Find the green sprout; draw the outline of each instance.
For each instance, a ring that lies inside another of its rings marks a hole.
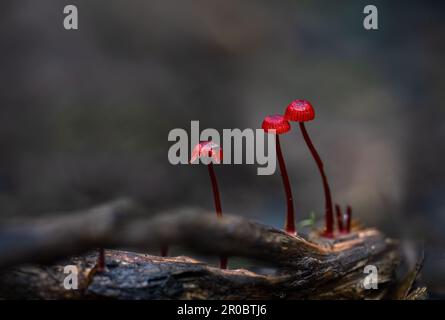
[[[315,212],[312,211],[310,214],[309,218],[301,221],[298,223],[298,227],[300,228],[311,227],[315,224],[316,220],[316,216]]]

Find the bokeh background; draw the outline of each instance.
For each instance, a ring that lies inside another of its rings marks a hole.
[[[190,120],[199,120],[202,128],[259,128],[264,115],[283,112],[286,105],[295,98],[309,99],[316,108],[317,116],[307,127],[325,163],[335,201],[344,206],[350,203],[355,217],[365,224],[379,227],[391,236],[425,247],[426,261],[423,278],[434,296],[445,295],[445,149],[445,74],[445,5],[438,1],[277,1],[195,0],[191,1],[81,0],[16,0],[0,2],[0,203],[1,221],[81,208],[122,196],[130,196],[144,203],[153,214],[167,208],[194,206],[214,208],[206,169],[199,166],[171,166],[167,159],[169,131],[174,128],[190,129]],[[256,165],[233,165],[217,167],[224,211],[246,216],[281,227],[284,215],[284,197],[279,175],[256,176]],[[298,131],[283,136],[282,142],[293,187],[298,222],[305,219],[313,212],[321,219],[323,212],[323,194],[317,169]],[[77,5],[79,12],[79,31],[66,31],[63,27],[63,7],[67,4]],[[363,28],[363,7],[372,3],[379,8],[379,31],[368,31]]]

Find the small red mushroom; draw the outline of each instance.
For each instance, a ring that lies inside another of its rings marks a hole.
[[[198,159],[205,159],[204,163],[206,163],[208,168],[214,199],[216,214],[218,218],[222,218],[222,211],[219,188],[218,187],[216,176],[213,165],[213,163],[221,163],[223,155],[222,150],[219,145],[212,141],[203,141],[195,146],[192,152],[190,163],[194,162]],[[228,260],[226,256],[220,256],[220,269],[226,269]]]
[[[285,116],[286,120],[299,122],[300,129],[307,145],[317,165],[322,179],[325,197],[325,229],[322,235],[329,238],[333,238],[334,234],[333,230],[334,226],[334,219],[333,208],[330,190],[327,178],[324,170],[323,163],[310,138],[305,127],[305,122],[313,120],[315,117],[315,112],[310,102],[303,100],[295,100],[286,107]]]
[[[290,234],[296,235],[296,231],[295,222],[293,200],[291,188],[287,171],[284,159],[281,148],[279,136],[281,134],[287,133],[290,129],[290,124],[283,116],[279,115],[272,115],[265,117],[262,124],[262,128],[265,132],[270,133],[274,133],[276,136],[276,153],[278,160],[286,196],[287,212],[285,223],[285,231]]]

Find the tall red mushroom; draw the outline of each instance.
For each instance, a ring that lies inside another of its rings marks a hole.
[[[217,218],[222,218],[222,210],[219,190],[213,163],[221,163],[223,155],[222,154],[222,150],[219,145],[212,141],[203,141],[195,146],[192,152],[190,163],[195,162],[198,158],[206,159],[205,163],[207,164],[209,174],[213,193],[216,212]],[[220,269],[226,269],[228,261],[226,256],[220,256]]]
[[[331,239],[334,235],[334,217],[332,201],[330,189],[327,177],[324,171],[323,163],[310,138],[305,127],[305,122],[313,120],[315,117],[315,112],[309,101],[303,100],[295,100],[287,106],[285,113],[285,119],[289,121],[294,121],[299,122],[300,129],[307,145],[318,167],[322,180],[325,198],[325,229],[322,235]]]
[[[295,235],[296,233],[293,200],[291,188],[287,171],[284,159],[281,148],[279,136],[281,134],[287,133],[290,129],[290,124],[283,116],[279,115],[272,115],[265,117],[262,124],[262,128],[265,132],[270,133],[274,133],[276,137],[276,153],[278,161],[286,196],[287,212],[285,223],[285,230],[287,233]]]

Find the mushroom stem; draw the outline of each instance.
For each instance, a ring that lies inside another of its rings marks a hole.
[[[323,231],[323,236],[329,238],[333,238],[333,227],[334,223],[333,210],[331,195],[329,186],[328,181],[323,168],[323,163],[312,142],[306,130],[305,126],[303,122],[299,122],[300,128],[305,141],[316,163],[320,173],[323,183],[324,192],[325,196],[325,218],[326,228],[324,232]]]
[[[342,233],[344,232],[343,217],[340,206],[337,204],[335,206],[337,220],[339,233],[340,232]]]
[[[350,233],[351,229],[351,223],[352,209],[350,205],[347,206],[346,219],[346,232],[349,233]]]
[[[222,218],[222,210],[219,190],[217,182],[216,175],[214,169],[212,161],[208,166],[209,174],[211,181],[212,188],[214,197],[215,206],[217,218]],[[220,268],[223,269],[227,269],[228,260],[226,256],[220,256]]]
[[[287,210],[287,214],[285,224],[285,230],[288,234],[296,235],[295,221],[294,212],[293,200],[291,188],[287,171],[284,159],[282,152],[278,133],[276,135],[276,152],[279,164],[281,174],[286,196]]]
[[[168,254],[168,248],[169,250],[168,246],[161,246],[160,251],[162,257],[166,257]]]
[[[99,248],[98,251],[97,267],[97,271],[99,272],[103,272],[105,269],[105,252],[104,248]]]
[[[209,174],[211,181],[214,198],[215,206],[217,217],[222,217],[222,211],[220,197],[219,190],[216,177],[213,166],[213,162],[208,165]]]
[[[220,269],[227,269],[228,260],[226,256],[221,256],[220,259]]]

